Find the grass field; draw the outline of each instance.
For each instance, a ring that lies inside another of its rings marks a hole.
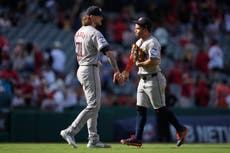
[[[76,149],[73,148],[65,143],[0,143],[0,152],[3,153],[229,153],[230,151],[230,144],[184,144],[182,147],[178,148],[173,144],[159,144],[155,143],[149,144],[145,144],[140,148],[118,144],[114,144],[110,143],[112,146],[112,148],[96,149],[90,149],[86,148],[86,144],[82,143],[78,144],[78,148]]]

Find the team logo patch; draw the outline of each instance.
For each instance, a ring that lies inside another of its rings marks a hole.
[[[106,39],[102,36],[99,36],[98,41],[101,43],[106,43]]]
[[[156,48],[152,48],[150,52],[151,57],[154,57],[158,55],[157,49]]]

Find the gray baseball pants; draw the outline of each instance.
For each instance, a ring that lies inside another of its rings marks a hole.
[[[86,98],[87,104],[86,108],[82,110],[76,118],[69,127],[68,129],[71,134],[76,135],[82,128],[86,123],[87,121],[88,135],[88,140],[92,142],[99,141],[99,136],[97,132],[97,123],[98,113],[100,109],[101,103],[101,83],[99,71],[99,66],[87,65],[89,66],[79,66],[77,73],[77,77],[82,86],[84,93]]]

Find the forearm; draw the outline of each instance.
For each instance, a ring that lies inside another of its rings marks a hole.
[[[136,65],[136,66],[141,67],[154,67],[160,64],[160,61],[157,59],[148,59],[142,62],[138,62],[137,60]]]
[[[119,68],[118,67],[117,62],[111,51],[108,51],[106,54],[108,58],[108,60],[114,72],[119,72]]]

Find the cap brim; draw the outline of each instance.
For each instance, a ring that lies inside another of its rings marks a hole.
[[[143,25],[143,23],[137,20],[134,20],[131,22],[139,25]]]

